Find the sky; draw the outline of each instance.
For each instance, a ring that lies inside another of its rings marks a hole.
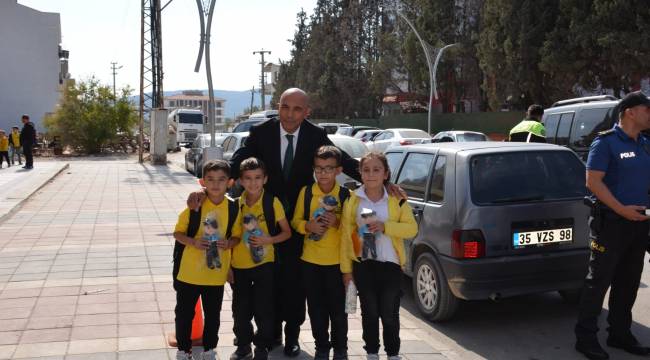
[[[21,4],[41,11],[59,13],[61,17],[62,41],[64,48],[70,51],[69,70],[73,78],[81,80],[94,76],[107,85],[113,85],[111,62],[117,62],[122,68],[117,71],[116,82],[118,89],[127,85],[139,92],[140,51],[140,0],[17,0]],[[295,31],[296,16],[302,7],[309,16],[313,11],[317,0],[216,0],[212,24],[211,49],[211,63],[214,88],[221,90],[248,90],[260,87],[260,55],[253,55],[253,51],[264,49],[273,52],[265,57],[266,62],[278,63],[278,59],[286,60],[290,59],[291,40]],[[163,86],[165,91],[185,89],[208,89],[204,62],[199,73],[194,72],[200,37],[199,14],[195,0],[173,0],[162,12],[163,66],[164,75]],[[168,0],[160,0],[163,6]]]

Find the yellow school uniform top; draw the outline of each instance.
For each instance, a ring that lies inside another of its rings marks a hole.
[[[388,196],[388,218],[384,225],[384,233],[391,239],[399,260],[400,266],[404,266],[406,259],[405,252],[404,239],[415,237],[418,231],[418,226],[410,206],[405,200],[400,207],[400,200],[393,196]],[[357,261],[360,256],[361,247],[356,236],[357,228],[356,219],[357,209],[359,205],[359,198],[355,193],[351,193],[350,198],[344,203],[343,213],[341,223],[341,244],[340,248],[341,260],[340,267],[342,273],[352,273],[352,261]]]
[[[304,200],[306,188],[304,186],[298,197],[293,218],[291,223],[294,229],[301,234],[305,235],[304,240],[303,253],[301,258],[303,261],[318,265],[338,265],[340,262],[340,233],[339,228],[328,228],[320,240],[316,241],[310,239],[305,228],[307,221],[304,220]],[[312,185],[312,197],[308,211],[310,220],[313,216],[313,212],[320,207],[320,199],[326,195],[331,195],[339,200],[340,185],[337,183],[330,193],[324,193],[316,182]],[[341,220],[342,204],[338,204],[335,212],[338,220]]]
[[[241,240],[233,249],[232,267],[239,269],[248,269],[256,267],[260,265],[274,261],[274,249],[273,245],[264,245],[265,255],[260,263],[255,263],[252,258],[249,248],[244,242],[243,235],[245,231],[243,227],[243,217],[247,214],[253,214],[258,220],[258,225],[265,235],[269,236],[268,228],[265,219],[263,208],[263,192],[259,199],[251,206],[246,205],[245,199],[247,195],[245,190],[239,199],[240,205],[240,216],[238,220],[242,235]],[[284,210],[280,201],[275,196],[273,202],[273,206],[276,222],[286,218]]]
[[[221,286],[225,284],[231,263],[231,250],[226,250],[220,251],[221,268],[210,269],[207,265],[205,250],[200,250],[193,246],[185,246],[182,256],[177,280],[190,284],[196,285]],[[221,238],[225,237],[229,213],[228,202],[226,198],[220,203],[215,204],[207,198],[201,207],[201,223],[194,238],[199,240],[203,235],[203,221],[207,218],[210,213],[214,214],[217,221],[219,234]],[[186,233],[189,225],[189,219],[190,211],[187,207],[179,216],[174,232]],[[232,227],[231,232],[231,237],[241,237],[241,232],[239,214]]]
[[[5,152],[7,152],[9,149],[9,142],[7,137],[6,136],[2,136],[1,138],[0,136],[0,151]]]
[[[20,133],[16,133],[12,132],[10,135],[12,138],[13,143],[14,147],[19,147],[20,145]]]

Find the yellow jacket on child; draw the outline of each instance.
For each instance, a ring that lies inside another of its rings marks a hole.
[[[406,259],[405,253],[404,238],[411,238],[416,236],[418,231],[418,226],[410,206],[405,200],[400,207],[400,201],[397,197],[388,196],[388,218],[384,225],[384,232],[391,240],[399,259],[400,266],[404,266]],[[355,243],[353,236],[357,230],[356,216],[359,203],[359,197],[353,192],[344,205],[341,228],[341,246],[340,267],[342,273],[352,273],[352,262],[357,261],[361,254],[360,244]]]

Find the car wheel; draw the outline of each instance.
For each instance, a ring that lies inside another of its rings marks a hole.
[[[413,274],[412,282],[414,298],[419,309],[430,321],[443,321],[452,318],[458,307],[460,300],[453,295],[450,290],[446,278],[438,261],[431,253],[423,253],[418,258],[416,262]]]
[[[184,163],[186,171],[190,172],[187,159],[186,157]]]
[[[582,292],[582,288],[578,288],[580,289],[575,289],[561,290],[557,291],[562,298],[565,303],[573,305],[577,305],[580,301],[581,296]]]

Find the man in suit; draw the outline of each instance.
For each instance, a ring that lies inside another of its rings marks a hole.
[[[19,139],[22,145],[23,149],[23,153],[25,157],[25,166],[22,168],[29,169],[33,169],[33,153],[32,151],[33,147],[36,143],[36,132],[33,125],[29,120],[30,120],[28,115],[22,115],[21,120],[23,124]]]
[[[288,219],[292,218],[296,200],[302,187],[313,183],[313,159],[317,149],[323,145],[333,145],[324,130],[306,119],[310,112],[308,95],[300,89],[294,88],[285,91],[280,98],[279,107],[279,119],[272,119],[252,128],[245,145],[234,154],[230,161],[233,178],[238,178],[239,163],[250,157],[259,158],[267,165],[268,179],[265,189],[280,199],[284,206]],[[276,316],[275,337],[276,345],[282,344],[282,326],[284,321],[284,353],[288,356],[297,356],[300,352],[298,341],[300,327],[305,319],[305,295],[301,285],[299,260],[302,252],[303,237],[294,231],[291,239],[276,246],[277,256],[276,263],[275,292]],[[359,181],[358,161],[343,153],[342,165],[345,173]]]

